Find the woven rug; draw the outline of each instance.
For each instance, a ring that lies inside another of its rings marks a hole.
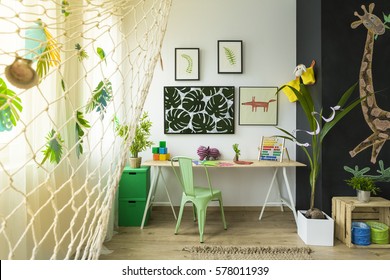
[[[280,247],[282,246],[274,247],[269,246],[261,247],[258,246],[254,247],[232,246],[221,246],[206,245],[202,246],[183,247],[183,251],[188,251],[191,255],[191,259],[198,260],[311,260],[312,258],[311,254],[313,251],[307,247]]]

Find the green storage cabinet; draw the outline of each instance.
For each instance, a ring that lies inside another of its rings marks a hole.
[[[135,198],[140,199],[142,198],[146,200],[149,192],[150,184],[150,167],[145,167],[135,168],[125,167],[123,171],[121,179],[119,183],[119,198]]]
[[[143,216],[150,187],[150,167],[133,168],[125,167],[123,171],[121,179],[119,183],[118,198],[118,226],[141,226]],[[148,211],[145,221],[145,225],[147,224],[150,214],[150,208]]]
[[[146,200],[132,199],[119,199],[118,211],[119,211],[118,221],[118,225],[121,226],[139,226],[141,225],[145,207],[146,205]],[[145,219],[145,225],[146,225],[149,219],[150,215],[150,209],[148,209],[147,215]]]

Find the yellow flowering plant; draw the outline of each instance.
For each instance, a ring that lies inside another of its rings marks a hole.
[[[277,137],[282,137],[295,143],[302,148],[308,160],[310,169],[310,176],[309,180],[311,188],[310,203],[310,208],[306,215],[307,217],[311,217],[311,212],[316,211],[316,216],[319,210],[314,207],[315,201],[316,187],[318,176],[320,169],[320,160],[322,144],[325,137],[335,125],[355,107],[361,102],[361,98],[349,103],[346,107],[345,105],[358,84],[356,83],[353,85],[346,91],[342,95],[336,106],[330,108],[332,111],[329,117],[323,117],[323,110],[317,110],[311,93],[301,77],[303,73],[307,73],[305,69],[300,72],[299,74],[296,67],[297,78],[293,81],[278,88],[277,92],[283,90],[291,102],[297,102],[301,106],[309,124],[309,131],[297,129],[292,133],[289,132],[282,128],[276,127],[285,134]],[[297,139],[296,132],[302,132],[310,135],[311,141],[304,143],[300,143]],[[321,128],[322,120],[324,123]],[[314,64],[313,62],[311,67],[313,68]],[[313,83],[316,81],[312,78]],[[307,148],[311,146],[311,150]]]

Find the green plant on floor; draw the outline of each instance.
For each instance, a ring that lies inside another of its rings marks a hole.
[[[321,210],[315,208],[315,201],[317,181],[321,164],[321,158],[322,144],[325,137],[336,124],[355,107],[360,104],[361,99],[355,100],[347,105],[346,104],[357,85],[356,83],[343,93],[336,106],[330,108],[332,111],[328,117],[324,117],[322,108],[316,109],[313,96],[309,89],[302,80],[302,74],[307,69],[303,67],[305,70],[296,75],[296,79],[278,89],[277,92],[283,90],[291,102],[297,101],[303,110],[309,126],[309,131],[298,129],[291,133],[279,127],[277,128],[286,135],[275,135],[275,136],[284,138],[293,142],[303,150],[307,158],[310,169],[309,181],[310,185],[310,207],[306,214],[307,217],[313,218],[314,216],[324,218]],[[297,131],[310,136],[308,142],[299,142],[296,135]],[[323,119],[324,125],[320,124]],[[311,67],[311,69],[314,65],[314,60]],[[313,84],[314,82],[306,84],[308,85]],[[312,214],[314,210],[315,214]],[[299,64],[296,69],[300,66]]]

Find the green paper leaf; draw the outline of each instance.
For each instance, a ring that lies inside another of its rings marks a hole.
[[[75,127],[76,141],[77,144],[76,149],[76,153],[79,158],[82,153],[83,155],[83,137],[85,134],[84,129],[86,128],[90,128],[90,124],[89,124],[88,120],[85,119],[83,113],[79,111],[76,111],[76,123]]]
[[[61,3],[61,13],[64,14],[65,17],[69,16],[71,13],[69,11],[69,1],[65,0],[63,0]]]
[[[65,83],[63,79],[61,79],[61,86],[63,91],[64,91],[65,93],[66,89]]]
[[[105,109],[107,106],[109,101],[111,101],[112,95],[112,86],[111,82],[106,79],[105,80],[100,82],[93,92],[91,97],[87,104],[86,108],[86,112],[88,113],[94,110],[96,110],[96,112],[100,112],[103,116]]]
[[[41,163],[41,166],[48,158],[51,163],[55,163],[54,162],[58,164],[60,161],[62,156],[63,148],[62,146],[64,142],[62,139],[60,134],[58,133],[53,129],[46,135],[47,143],[43,152],[44,156],[44,158]]]
[[[96,51],[102,61],[104,60],[106,63],[107,64],[106,60],[105,59],[106,57],[105,52],[102,48],[98,47],[97,47]]]
[[[8,117],[11,122],[13,126],[17,126],[17,122],[20,118],[19,113],[22,112],[23,107],[21,103],[21,99],[17,96],[15,92],[9,89],[8,88],[4,80],[0,78],[0,111],[3,115]]]
[[[77,43],[76,45],[75,43],[75,48],[77,51],[78,59],[80,62],[84,60],[84,59],[88,59],[89,57],[89,56],[85,50],[83,49],[79,43]]]

